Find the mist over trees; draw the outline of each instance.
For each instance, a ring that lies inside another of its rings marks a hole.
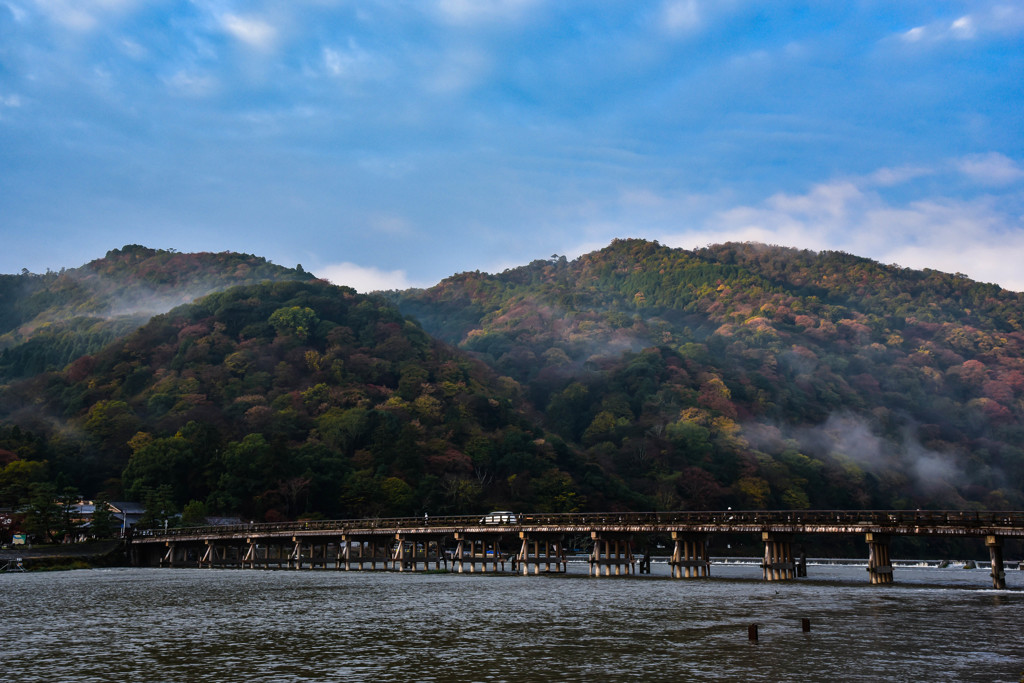
[[[623,240],[573,261],[557,256],[498,274],[461,273],[431,288],[365,296],[244,254],[190,255],[125,246],[77,272],[0,277],[0,507],[17,507],[47,486],[71,486],[85,495],[147,500],[162,513],[241,515],[249,519],[467,513],[503,508],[544,511],[746,508],[1022,508],[1024,381],[1022,295],[953,275],[888,266],[842,253],[821,253],[750,244],[727,244],[689,252],[641,240]],[[150,318],[139,304],[156,296],[168,307]]]

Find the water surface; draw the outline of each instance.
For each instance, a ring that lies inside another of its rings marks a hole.
[[[4,642],[3,679],[14,681],[176,681],[261,679],[279,681],[371,680],[378,681],[608,681],[706,679],[746,681],[879,681],[1020,681],[1024,671],[1024,571],[1007,571],[1010,590],[991,591],[987,569],[897,568],[895,586],[869,586],[864,567],[811,566],[809,579],[766,584],[756,566],[714,566],[711,580],[671,580],[666,566],[655,564],[652,577],[588,578],[584,566],[574,565],[569,576],[539,576],[264,570],[118,569],[0,575],[0,642]],[[748,625],[759,623],[759,641],[748,641]],[[811,619],[811,633],[801,631],[803,618]]]

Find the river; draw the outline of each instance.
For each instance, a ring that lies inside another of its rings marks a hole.
[[[122,568],[0,575],[1,679],[8,681],[371,681],[659,681],[663,680],[792,681],[1020,681],[1024,675],[1024,570],[1007,571],[1008,590],[992,591],[987,569],[897,567],[893,586],[869,586],[864,566],[809,566],[809,578],[768,584],[754,565],[713,565],[711,580],[671,580],[666,565],[655,563],[652,576],[588,578],[585,565],[571,565],[568,576],[535,576],[429,573],[166,569]],[[748,625],[758,623],[759,640],[748,641]],[[811,632],[802,631],[802,619],[810,619]]]

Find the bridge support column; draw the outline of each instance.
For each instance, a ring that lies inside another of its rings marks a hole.
[[[871,584],[893,584],[893,568],[891,562],[889,548],[890,537],[886,534],[880,534],[869,532],[865,536],[869,547],[868,570]]]
[[[1003,558],[1003,538],[990,535],[986,537],[986,545],[989,549],[991,564],[991,574],[993,581],[993,588],[1001,590],[1006,589],[1006,585],[1005,572]]]
[[[454,570],[456,563],[458,568],[458,573],[464,573],[464,565],[463,558],[465,549],[464,548],[464,541],[461,537],[461,534],[456,534],[455,537],[458,542],[453,559],[453,568]]]
[[[674,550],[670,562],[672,578],[689,578],[706,577],[710,575],[710,563],[707,550],[707,537],[703,535],[672,532],[672,538],[674,542]]]
[[[336,557],[335,568],[336,570],[340,570],[344,564],[345,571],[350,571],[351,542],[342,535],[338,545],[338,552]]]
[[[198,564],[199,568],[213,568],[215,547],[211,541],[207,540],[204,552],[200,558]]]
[[[242,568],[246,568],[247,564],[250,569],[255,569],[257,555],[257,545],[253,539],[247,539],[247,548],[245,554],[242,559]]]
[[[361,570],[363,567],[363,555],[364,549],[369,551],[369,559],[370,569],[374,571],[376,570],[377,559],[381,553],[376,540],[372,540],[361,544],[360,553],[360,559],[359,566]]]
[[[170,567],[173,566],[173,558],[174,544],[170,542],[165,544],[167,549],[163,557],[159,561],[158,566],[162,567],[166,566]]]
[[[762,532],[762,539],[765,544],[765,552],[763,566],[763,578],[768,581],[787,580],[795,578],[796,572],[792,549],[792,535],[772,532]]]
[[[500,534],[488,534],[482,537],[470,536],[460,532],[455,532],[454,537],[458,543],[453,560],[453,571],[457,563],[458,573],[464,573],[466,563],[468,563],[470,573],[475,573],[478,561],[481,566],[481,572],[488,573],[488,560],[491,564],[491,572],[505,571],[505,563],[507,559],[502,553]],[[437,543],[438,563],[442,552],[440,538]]]
[[[610,576],[613,565],[617,576],[622,575],[624,566],[626,574],[631,574],[633,566],[633,560],[631,550],[631,539],[629,535],[604,535],[598,532],[591,533],[594,544],[590,559],[590,576],[599,576]]]
[[[276,553],[276,569],[287,568],[291,566],[291,561],[290,554],[286,554],[286,547],[282,542],[277,542],[274,546]]]
[[[554,564],[556,573],[565,573],[567,569],[567,562],[561,536],[552,538],[545,536],[543,540],[539,537],[531,537],[523,531],[519,533],[522,543],[518,554],[515,560],[518,566],[513,565],[513,571],[519,569],[524,576],[529,574],[529,568],[532,563],[534,575],[540,573],[542,563],[545,567],[545,573],[552,573],[552,564]]]
[[[392,572],[397,568],[399,572],[404,571],[405,557],[405,542],[399,539],[392,552],[391,563]],[[401,538],[400,536],[396,535],[396,538]]]

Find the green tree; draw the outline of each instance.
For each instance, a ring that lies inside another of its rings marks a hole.
[[[319,321],[315,311],[308,307],[293,306],[279,308],[272,313],[268,321],[275,330],[279,336],[293,336],[303,341],[307,339],[315,329]]]
[[[25,523],[26,531],[38,540],[45,542],[53,542],[61,521],[60,509],[56,503],[57,492],[55,487],[51,482],[33,484],[27,503]]]
[[[46,481],[48,468],[46,462],[19,460],[13,460],[0,470],[0,507],[14,507],[22,501],[30,497],[33,485]]]
[[[182,526],[188,527],[195,526],[201,526],[207,524],[208,509],[204,502],[196,500],[191,500],[183,508],[181,519]]]
[[[117,530],[113,513],[107,500],[103,498],[99,498],[94,501],[94,510],[90,526],[91,535],[95,538],[100,539],[110,538],[114,536]]]
[[[145,511],[139,522],[140,528],[157,528],[173,526],[176,519],[177,509],[173,501],[173,492],[170,485],[161,485],[157,489],[145,489],[143,498]]]
[[[65,487],[60,492],[57,499],[60,511],[58,535],[63,538],[75,539],[81,528],[81,523],[76,517],[80,495],[78,491],[72,487]]]
[[[189,494],[187,479],[192,468],[193,460],[192,445],[182,436],[176,435],[172,437],[156,439],[144,444],[133,453],[122,475],[125,489],[132,498],[140,499],[145,491],[157,489],[162,486],[168,486],[174,500],[186,500]]]

